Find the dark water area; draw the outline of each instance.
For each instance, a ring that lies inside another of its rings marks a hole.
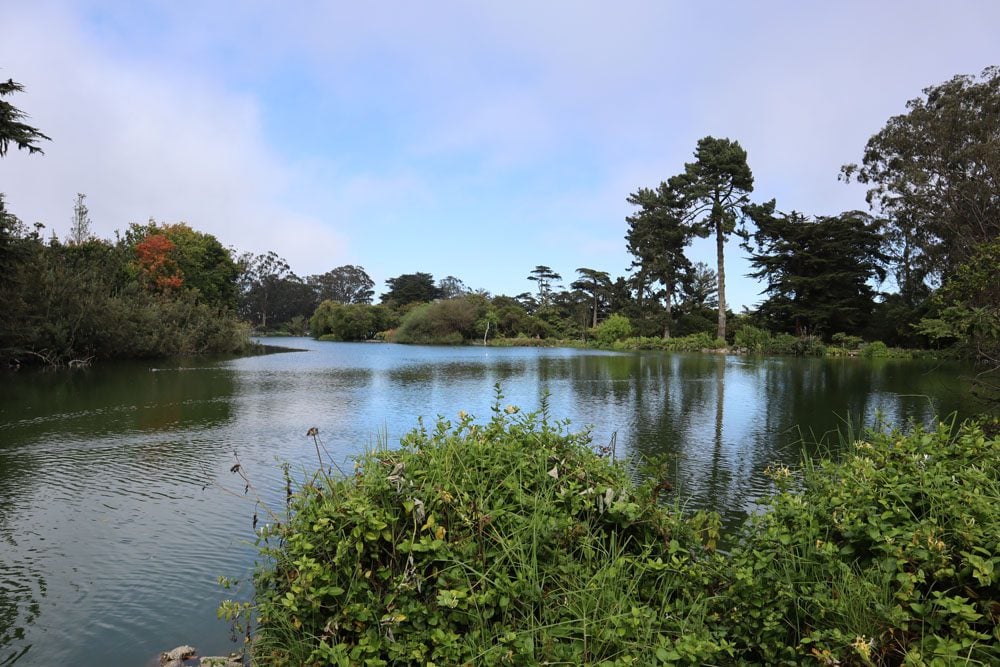
[[[973,414],[962,366],[928,361],[770,358],[518,348],[444,348],[314,342],[308,339],[283,339],[280,344],[304,350],[230,360],[117,364],[60,372],[24,371],[0,376],[0,665],[146,665],[158,652],[186,642],[211,655],[233,650],[228,628],[214,613],[221,599],[232,596],[217,585],[219,575],[246,579],[255,561],[251,515],[266,516],[230,469],[238,459],[267,506],[282,508],[281,462],[288,462],[297,476],[316,466],[315,446],[305,432],[315,425],[330,455],[341,464],[381,439],[392,444],[423,418],[455,418],[461,409],[487,421],[497,382],[503,387],[504,403],[536,410],[546,394],[551,417],[572,419],[574,429],[592,426],[595,445],[615,438],[618,454],[664,455],[670,463],[676,494],[687,507],[718,509],[732,525],[768,487],[761,471],[771,463],[798,464],[803,453],[798,427],[819,437],[846,424],[927,422],[937,415]]]

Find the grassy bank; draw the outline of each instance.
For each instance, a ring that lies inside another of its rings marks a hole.
[[[866,342],[847,340],[845,344],[824,344],[820,339],[813,337],[798,337],[787,334],[775,336],[748,326],[746,330],[738,331],[732,345],[705,332],[666,339],[659,337],[628,337],[617,340],[602,340],[598,338],[591,338],[585,341],[544,338],[495,338],[488,341],[487,346],[506,347],[561,347],[598,349],[618,351],[657,351],[680,352],[729,353],[768,356],[813,356],[910,359],[915,358],[942,358],[956,355],[947,351],[920,350],[888,347],[880,341]]]
[[[974,424],[925,432],[871,434],[836,460],[807,462],[801,470],[769,469],[776,488],[764,511],[747,522],[727,555],[716,552],[720,521],[707,513],[688,514],[664,503],[664,488],[654,474],[637,483],[631,467],[540,413],[526,415],[498,403],[490,422],[477,425],[469,415],[414,430],[396,450],[379,449],[362,456],[351,476],[322,471],[290,496],[288,518],[262,532],[254,608],[224,605],[224,612],[251,614],[259,620],[253,648],[257,665],[360,664],[851,664],[995,664],[999,660],[1000,494],[997,467],[1000,439]]]

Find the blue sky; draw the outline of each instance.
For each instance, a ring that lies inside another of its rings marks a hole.
[[[277,251],[303,276],[349,263],[365,266],[381,292],[386,278],[418,271],[458,276],[470,287],[514,295],[534,287],[525,277],[536,264],[550,265],[570,283],[578,266],[624,275],[630,262],[624,242],[628,192],[656,184],[682,169],[700,138],[709,134],[737,139],[748,151],[759,202],[775,197],[780,209],[824,215],[865,206],[862,188],[837,182],[839,165],[860,160],[865,141],[924,87],[1000,62],[1000,4],[990,0],[851,2],[473,2],[191,1],[5,0],[0,4],[0,76],[24,83],[28,92],[13,99],[52,140],[43,156],[13,152],[0,162],[0,186],[13,213],[65,236],[76,192],[86,193],[96,233],[108,237],[131,222],[183,220],[241,251]],[[727,248],[728,299],[736,309],[759,301],[760,286],[744,277],[749,269],[735,240]],[[691,257],[714,265],[714,245],[706,239],[692,246]]]

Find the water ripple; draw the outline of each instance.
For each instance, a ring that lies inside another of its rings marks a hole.
[[[595,442],[605,443],[616,433],[619,454],[665,455],[690,506],[723,509],[731,519],[748,510],[765,486],[760,470],[771,462],[797,463],[801,454],[789,429],[797,423],[813,423],[820,432],[838,424],[832,413],[858,410],[863,421],[875,410],[920,419],[928,415],[928,400],[905,396],[923,391],[937,396],[934,410],[962,410],[962,390],[943,372],[927,380],[926,368],[801,360],[756,360],[657,354],[594,354],[587,351],[465,348],[457,349],[331,344],[298,339],[291,342],[307,352],[240,359],[193,367],[110,366],[83,374],[18,374],[0,389],[0,665],[145,664],[160,650],[188,642],[211,654],[228,652],[228,628],[215,618],[216,605],[227,595],[215,582],[219,574],[246,578],[254,563],[251,521],[257,499],[231,471],[235,451],[266,505],[281,510],[284,500],[280,462],[287,461],[298,479],[316,467],[314,444],[304,433],[315,425],[333,458],[341,463],[373,443],[378,432],[391,444],[415,425],[417,416],[456,415],[460,408],[487,420],[494,399],[493,382],[504,382],[504,402],[535,410],[546,393],[552,416],[573,418],[575,427],[593,423]],[[851,392],[832,396],[824,387],[834,378]]]

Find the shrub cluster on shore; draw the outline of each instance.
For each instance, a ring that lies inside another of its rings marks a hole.
[[[1000,518],[995,510],[1000,499],[1000,435],[986,435],[979,424],[869,434],[835,461],[807,462],[800,471],[771,467],[774,492],[738,535],[722,536],[732,548],[725,554],[716,550],[721,522],[713,513],[686,513],[663,502],[665,485],[654,475],[637,482],[633,466],[616,460],[610,447],[592,449],[587,435],[568,432],[566,423],[551,423],[545,411],[526,415],[497,401],[491,421],[480,426],[467,414],[413,430],[396,450],[378,448],[360,457],[352,475],[321,471],[290,496],[287,518],[260,531],[263,560],[256,572],[254,605],[223,604],[224,616],[252,615],[258,621],[252,646],[256,665],[604,664],[609,665],[790,664],[872,665],[995,664],[1000,660]]]

